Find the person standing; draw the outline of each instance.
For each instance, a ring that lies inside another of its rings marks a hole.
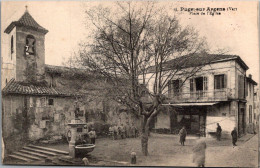
[[[117,125],[114,125],[113,129],[114,131],[114,139],[118,139],[118,129]]]
[[[88,132],[89,136],[90,139],[91,143],[91,144],[95,144],[96,134],[95,130],[94,129],[93,127],[89,133]]]
[[[121,139],[124,139],[125,137],[125,128],[123,124],[122,123],[119,127],[119,130]]]
[[[136,138],[136,129],[134,125],[132,125],[132,137]]]
[[[236,144],[238,136],[238,134],[235,126],[232,132],[231,131],[232,141],[233,147],[238,145],[236,145]]]
[[[128,123],[127,123],[125,127],[126,129],[126,138],[129,138],[130,136],[130,127]]]
[[[137,128],[134,124],[134,136],[136,139],[139,135],[139,133]]]
[[[109,137],[114,140],[114,129],[112,124],[109,128]]]
[[[195,163],[197,167],[205,167],[205,160],[206,146],[206,142],[204,140],[200,139],[200,141],[199,139],[195,145],[192,150],[193,152],[193,163]]]
[[[181,146],[182,144],[184,147],[184,143],[186,139],[187,132],[185,128],[185,126],[183,126],[179,133],[180,139]]]
[[[220,125],[218,124],[220,123],[217,123],[217,127],[216,131],[217,139],[219,142],[221,139],[221,135],[222,129]]]

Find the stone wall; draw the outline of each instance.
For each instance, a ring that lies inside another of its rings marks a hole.
[[[110,85],[104,80],[106,79],[99,78],[95,76],[91,75],[82,76],[76,77],[76,74],[74,77],[69,74],[64,73],[58,74],[54,74],[46,73],[46,80],[48,84],[52,83],[53,87],[64,90],[67,90],[71,92],[77,92],[81,93],[85,96],[81,101],[84,107],[84,112],[86,117],[86,121],[92,123],[97,122],[110,125],[120,125],[133,124],[137,127],[140,127],[140,123],[133,114],[124,107],[115,101],[105,94],[106,90],[104,89]],[[74,73],[73,69],[72,71],[68,73]]]
[[[170,116],[168,112],[169,111],[163,111],[165,112],[161,112],[157,115],[155,125],[155,129],[161,129],[163,128],[170,129]]]
[[[61,97],[39,96],[26,96],[12,95],[12,96],[3,96],[3,137],[7,153],[15,151],[19,149],[26,144],[32,141],[37,141],[43,139],[51,139],[54,137],[66,137],[69,128],[68,123],[74,118],[75,102],[76,99],[72,97]],[[118,104],[110,102],[105,105],[105,103],[101,101],[95,101],[85,102],[79,102],[80,114],[79,119],[91,125],[97,123],[109,126],[110,125],[131,125],[133,124],[140,128],[140,122],[132,114],[132,113],[123,108]],[[53,104],[48,101],[52,100]],[[20,141],[17,144],[16,141]]]
[[[25,76],[25,72],[29,62],[27,57],[29,57],[25,55],[26,36],[29,35],[33,35],[36,41],[36,43],[35,47],[36,53],[34,57],[36,64],[36,70],[39,75],[37,76],[40,76],[44,74],[45,62],[45,35],[42,33],[32,30],[27,29],[23,27],[17,27],[16,30],[16,80],[21,81],[25,80],[28,78]]]
[[[65,136],[68,129],[67,123],[68,124],[74,115],[74,98],[47,97],[43,96],[22,96],[14,95],[12,96],[4,96],[3,99],[3,137],[6,149],[8,153],[16,150],[20,148],[31,141],[35,141],[44,138],[55,136]],[[48,100],[52,98],[54,102],[53,105],[48,105]],[[81,118],[84,119],[84,117]]]
[[[2,97],[2,135],[5,147],[4,153],[6,154],[19,149],[27,142],[26,132],[24,131],[26,126],[25,123],[26,121],[24,116],[23,107],[24,97],[22,96],[18,96],[14,97],[10,96],[4,96],[6,97]]]

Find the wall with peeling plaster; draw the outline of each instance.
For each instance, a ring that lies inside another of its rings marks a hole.
[[[18,150],[23,146],[28,143],[42,139],[46,139],[58,136],[66,136],[66,134],[69,129],[68,123],[74,118],[74,105],[75,99],[70,97],[66,98],[62,97],[34,96],[25,96],[12,95],[3,97],[3,136],[7,154],[8,153]],[[120,125],[133,124],[140,128],[140,122],[128,111],[119,107],[119,104],[111,103],[104,108],[104,103],[97,101],[92,101],[84,104],[80,104],[80,110],[83,115],[78,117],[83,121],[87,122],[91,125],[97,122],[109,125]],[[54,105],[48,105],[48,99],[53,99]],[[19,140],[19,143],[15,142]]]

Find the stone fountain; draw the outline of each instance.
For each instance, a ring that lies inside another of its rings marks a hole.
[[[69,153],[70,157],[75,158],[80,156],[77,156],[77,153],[80,153],[84,155],[94,150],[95,145],[91,144],[86,144],[76,145],[77,137],[79,137],[80,133],[81,135],[83,131],[85,126],[87,126],[87,123],[83,121],[78,118],[79,110],[79,105],[77,101],[75,103],[75,119],[72,119],[70,123],[68,125],[70,126],[71,138],[69,144]]]

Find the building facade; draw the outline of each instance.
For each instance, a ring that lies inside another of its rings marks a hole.
[[[255,132],[258,133],[259,131],[259,112],[260,114],[259,107],[259,101],[260,103],[259,99],[260,101],[259,92],[259,87],[257,87],[254,92],[254,104],[253,109],[254,107],[254,112],[253,121],[255,125]]]
[[[204,64],[199,72],[187,79],[183,78],[181,73],[177,73],[172,80],[168,81],[168,87],[165,95],[167,96],[168,100],[164,105],[163,112],[159,114],[155,120],[154,129],[167,129],[172,133],[178,133],[181,127],[185,126],[189,134],[198,134],[201,136],[211,137],[215,135],[217,122],[221,125],[223,137],[230,137],[230,133],[235,126],[238,129],[239,137],[247,133],[253,133],[254,127],[252,122],[253,106],[253,91],[256,84],[251,75],[247,78],[246,73],[248,67],[239,56],[231,55],[220,55],[208,54],[199,56],[200,60],[195,58],[199,55],[187,56],[178,59],[187,59],[186,62],[191,65],[183,68],[188,70],[194,65],[199,65]],[[174,64],[175,60],[171,60],[168,65]],[[152,89],[153,84],[148,84],[149,89]]]

